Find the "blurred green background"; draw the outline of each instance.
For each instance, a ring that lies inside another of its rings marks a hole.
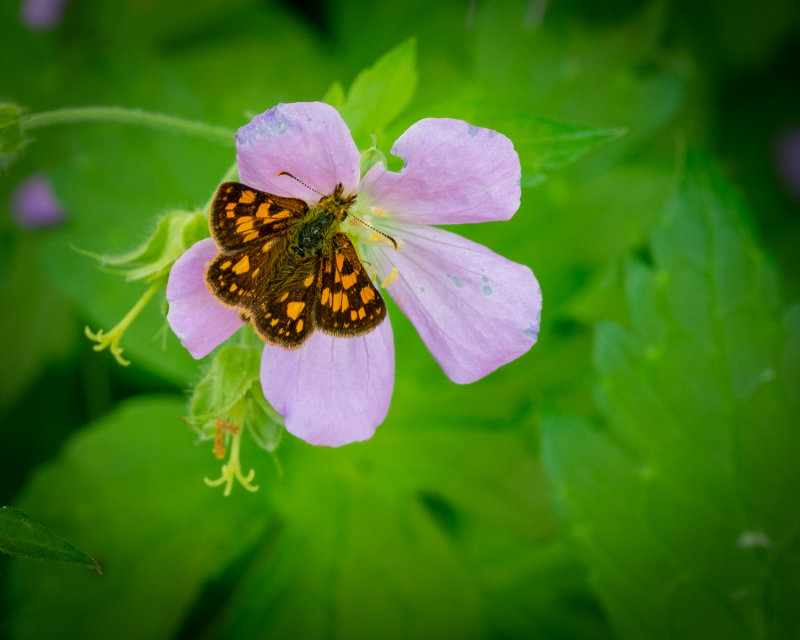
[[[220,464],[184,422],[187,392],[204,371],[165,330],[161,293],[122,338],[130,368],[92,350],[82,327],[110,329],[146,289],[100,269],[72,246],[100,253],[124,252],[143,242],[165,210],[201,208],[234,160],[232,147],[167,132],[106,123],[43,128],[0,178],[0,334],[1,504],[13,505],[101,562],[103,576],[78,566],[1,557],[0,632],[11,638],[800,638],[800,315],[800,206],[798,149],[792,162],[778,153],[800,126],[800,5],[795,0],[598,3],[586,0],[396,2],[227,0],[71,0],[55,28],[38,32],[22,25],[16,1],[0,6],[0,97],[36,113],[66,106],[103,104],[142,108],[234,129],[278,102],[331,99],[390,50],[400,51],[408,74],[393,88],[375,134],[383,151],[413,122],[427,116],[459,117],[510,135],[523,165],[522,206],[512,221],[456,229],[535,271],[545,293],[541,335],[533,351],[467,388],[447,380],[402,314],[390,306],[397,348],[397,380],[389,416],[372,440],[338,449],[314,448],[287,435],[278,451],[282,479],[267,452],[245,440],[242,467],[256,469],[257,494],[235,487],[230,498],[202,483]],[[47,174],[68,215],[64,226],[35,232],[14,225],[7,205],[16,186],[37,170]]]

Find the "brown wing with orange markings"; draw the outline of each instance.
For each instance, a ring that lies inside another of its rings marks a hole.
[[[344,233],[338,233],[332,237],[330,248],[323,254],[319,280],[319,296],[316,311],[316,323],[319,328],[330,335],[343,336],[350,336],[366,334],[380,324],[386,316],[386,306],[381,296],[363,266],[352,243]]]

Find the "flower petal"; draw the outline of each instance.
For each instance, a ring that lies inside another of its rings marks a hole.
[[[237,310],[224,307],[207,288],[204,275],[206,266],[216,255],[218,251],[212,239],[208,238],[196,243],[185,252],[174,264],[170,272],[166,292],[169,308],[167,319],[172,329],[183,345],[195,359],[202,358],[227,339],[243,325]]]
[[[339,339],[316,331],[300,349],[290,351],[273,345],[265,345],[261,366],[261,382],[265,397],[284,418],[287,431],[313,445],[338,446],[370,438],[387,414],[394,384],[394,357],[393,336],[389,318],[366,336]]]
[[[238,130],[236,137],[238,169],[241,182],[260,190],[276,194],[301,198],[316,203],[320,196],[288,176],[275,176],[280,171],[288,172],[311,187],[324,194],[332,193],[337,183],[342,182],[346,193],[353,192],[358,185],[359,175],[359,152],[343,119],[333,107],[319,102],[280,104],[258,116]]]
[[[381,277],[386,278],[395,266],[399,275],[385,287],[400,308],[415,326],[425,344],[450,378],[456,383],[469,383],[481,378],[528,351],[537,340],[541,310],[541,289],[529,267],[511,261],[472,241],[438,228],[416,225],[406,225],[391,233],[396,240],[402,240],[399,251],[379,245],[365,246],[368,261],[374,265]]]
[[[427,118],[412,125],[393,145],[391,153],[406,161],[400,173],[388,171],[383,164],[374,165],[364,178],[360,190],[369,194],[371,204],[390,212],[394,218],[415,223],[448,224],[510,219],[519,207],[521,169],[519,159],[511,141],[501,133],[471,125],[465,121],[445,118]]]

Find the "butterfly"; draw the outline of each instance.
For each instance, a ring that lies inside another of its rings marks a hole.
[[[330,195],[324,195],[311,209],[304,200],[267,193],[237,182],[224,182],[218,189],[212,203],[209,224],[211,234],[220,253],[207,267],[205,277],[209,290],[226,306],[239,309],[243,320],[250,323],[264,341],[289,349],[299,348],[317,328],[328,335],[348,337],[366,334],[379,325],[387,315],[385,302],[366,271],[351,240],[339,229],[356,197],[343,194],[342,184],[338,184]]]

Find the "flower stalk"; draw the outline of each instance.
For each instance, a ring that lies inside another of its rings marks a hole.
[[[126,330],[148,303],[163,284],[161,280],[150,285],[150,286],[137,302],[117,325],[107,333],[102,330],[94,332],[87,326],[85,328],[85,335],[91,340],[98,343],[92,347],[96,351],[101,351],[108,348],[119,364],[123,366],[127,366],[131,363],[121,356],[123,350],[119,343]]]

